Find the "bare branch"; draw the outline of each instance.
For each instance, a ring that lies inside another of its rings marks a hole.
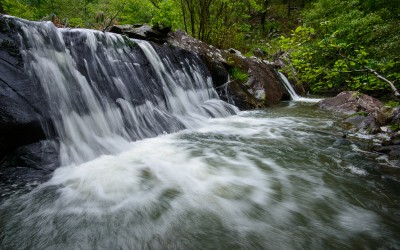
[[[356,70],[346,71],[334,70],[330,70],[330,71],[342,73],[350,73],[357,72],[361,72],[370,71],[368,69],[365,69],[361,70]]]
[[[158,9],[160,9],[160,8],[155,0],[149,0],[152,5]]]
[[[112,23],[117,17],[124,8],[127,1],[128,0],[124,0],[124,1],[119,8],[116,13],[109,21],[107,25],[103,28],[102,32],[105,32],[106,30]]]
[[[337,53],[337,55],[348,60],[357,64],[364,68],[367,72],[368,71],[373,74],[379,79],[384,81],[389,84],[392,89],[394,93],[397,98],[400,98],[400,94],[394,84],[394,83],[378,73],[376,70],[370,68],[356,60],[350,58],[339,53]]]

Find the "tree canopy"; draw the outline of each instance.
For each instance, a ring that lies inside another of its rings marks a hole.
[[[375,93],[386,92],[391,88],[367,69],[372,69],[384,76],[398,87],[400,79],[400,0],[143,0],[2,0],[0,7],[5,13],[31,20],[51,20],[58,26],[93,28],[103,30],[111,24],[129,24],[146,23],[161,28],[166,27],[183,30],[194,37],[220,48],[226,49],[232,47],[241,50],[249,56],[255,54],[271,61],[284,51],[289,53],[284,71],[299,83],[309,86],[313,93],[335,92],[348,89]]]

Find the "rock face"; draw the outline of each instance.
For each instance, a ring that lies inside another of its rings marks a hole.
[[[221,98],[237,106],[241,109],[249,109],[260,108],[276,104],[283,99],[290,98],[282,84],[274,66],[270,63],[259,59],[255,57],[249,58],[244,56],[238,51],[234,49],[225,50],[221,50],[209,45],[189,36],[182,31],[168,33],[167,43],[199,54],[206,63],[212,75],[214,84],[216,88],[222,88],[226,84],[232,98],[228,98],[223,95],[220,95]],[[237,79],[228,80],[228,73],[234,68],[238,69],[248,74],[248,81],[237,81]]]
[[[372,134],[377,133],[384,133],[390,138],[384,141],[383,141],[381,146],[373,148],[372,150],[389,155],[389,159],[399,165],[400,165],[400,131],[395,132],[400,128],[400,109],[398,108],[393,109],[385,107],[383,103],[377,99],[367,95],[352,91],[346,91],[348,92],[343,92],[332,98],[328,98],[318,103],[318,106],[323,109],[330,110],[339,113],[346,114],[348,117],[344,119],[344,123],[350,130],[363,132]]]
[[[221,50],[214,47],[189,36],[184,31],[169,32],[169,30],[157,30],[153,29],[148,26],[136,27],[132,25],[117,25],[110,28],[109,31],[114,33],[123,34],[131,38],[142,39],[161,43],[165,42],[173,46],[198,54],[208,67],[211,73],[216,90],[217,89],[221,99],[237,106],[241,109],[251,109],[260,108],[276,104],[283,99],[288,99],[289,95],[283,86],[273,64],[259,59],[255,57],[251,58],[245,57],[238,51],[234,49],[225,50]],[[248,80],[246,81],[235,79],[229,79],[229,74],[234,68],[248,74]]]
[[[2,158],[9,152],[20,146],[37,142],[46,138],[43,127],[52,127],[49,122],[48,106],[42,93],[40,84],[31,77],[24,71],[24,67],[19,49],[16,43],[15,34],[9,26],[10,24],[6,21],[0,18],[0,122],[0,157]]]
[[[353,114],[359,112],[364,112],[371,113],[379,110],[383,107],[383,103],[377,99],[367,95],[354,91],[347,91],[340,93],[335,97],[325,99],[318,103],[318,106],[323,109],[332,110],[342,113],[349,114]]]
[[[323,109],[330,110],[336,112],[351,115],[344,121],[352,127],[352,129],[365,131],[369,133],[376,133],[380,131],[380,127],[386,125],[385,117],[387,116],[386,111],[382,102],[377,99],[367,95],[354,91],[345,91],[347,92],[342,92],[335,97],[325,99],[318,103],[318,106]]]
[[[167,33],[171,30],[169,29],[154,29],[149,26],[145,25],[113,25],[108,31],[113,33],[122,34],[127,36],[130,38],[152,41],[158,43],[163,43],[167,41]]]
[[[52,132],[52,125],[47,102],[43,94],[43,89],[37,80],[26,73],[17,41],[16,35],[13,24],[0,17],[0,170],[0,182],[4,183],[16,178],[16,174],[7,174],[11,169],[15,170],[18,167],[19,176],[34,175],[42,180],[48,178],[50,173],[48,165],[59,166],[58,155],[56,154],[48,158],[48,154],[42,153],[47,151],[48,146],[45,146],[47,140],[45,134]],[[31,171],[34,169],[42,169],[39,171]],[[47,164],[43,164],[46,160]]]

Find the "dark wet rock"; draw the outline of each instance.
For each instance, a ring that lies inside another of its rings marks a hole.
[[[348,114],[353,114],[359,112],[365,112],[370,113],[378,111],[384,106],[382,102],[375,98],[355,91],[346,91],[340,93],[335,97],[325,99],[318,103],[318,106],[323,109],[330,110],[341,113]]]
[[[125,35],[130,38],[145,40],[152,41],[158,43],[162,43],[166,42],[167,36],[167,35],[170,31],[170,29],[161,29],[151,28],[150,26],[144,25],[114,25],[107,31],[110,32]]]
[[[380,153],[388,155],[390,161],[397,165],[400,161],[400,133],[396,133],[391,127],[397,127],[397,123],[400,116],[398,108],[393,109],[385,107],[383,103],[377,99],[367,95],[352,91],[349,91],[341,93],[335,97],[326,99],[317,104],[320,108],[348,115],[343,122],[345,128],[355,132],[370,134],[384,133],[391,138],[382,142],[380,146],[373,146],[370,150]]]
[[[373,133],[371,134],[377,133],[380,131],[380,127],[378,125],[376,121],[376,119],[373,115],[366,113],[355,113],[357,114],[351,116],[347,118],[344,122],[350,124],[352,128],[358,131],[364,131],[368,133]]]
[[[222,62],[214,60],[212,58],[203,55],[201,58],[204,61],[208,68],[212,77],[213,83],[215,88],[217,88],[225,84],[229,81],[229,73],[227,69],[227,65],[224,65]]]
[[[237,96],[247,97],[243,100],[234,103],[241,109],[253,109],[276,104],[286,96],[288,96],[273,65],[266,61],[263,61],[255,57],[251,58],[245,57],[238,51],[232,48],[227,50],[221,50],[209,45],[189,36],[182,31],[168,33],[168,43],[174,46],[197,53],[206,63],[213,77],[214,82],[217,87],[221,86],[228,82],[228,72],[235,68],[248,73],[248,80],[245,82],[234,81],[231,85],[235,85],[230,89],[232,93],[237,90],[241,92],[235,95]],[[232,100],[221,95],[220,98],[225,99]],[[255,98],[247,98],[252,95]]]
[[[241,82],[237,80],[233,80],[217,88],[217,91],[222,100],[227,101],[225,102],[231,103],[243,110],[258,108],[264,107],[264,102],[256,98],[251,94],[247,90],[247,89]]]
[[[60,166],[59,151],[59,146],[57,142],[48,140],[44,140],[39,142],[22,146],[9,153],[5,157],[0,163],[0,200],[20,190],[24,191],[28,191],[38,185],[48,180],[56,168]]]
[[[382,146],[375,149],[375,151],[382,153],[387,154],[390,156],[400,157],[400,145],[389,145],[387,146]]]
[[[27,74],[24,69],[15,30],[16,29],[8,19],[0,16],[0,112],[0,160],[9,152],[20,146],[37,142],[45,138],[45,132],[42,125],[46,125],[49,120],[48,106],[46,102],[46,98],[43,98],[43,92],[39,83],[32,77]]]
[[[16,149],[10,154],[6,156],[2,164],[3,167],[9,167],[16,166],[22,168],[28,168],[40,170],[46,172],[51,172],[55,170],[60,164],[59,157],[59,144],[55,141],[47,140],[43,140],[36,143],[22,146]]]

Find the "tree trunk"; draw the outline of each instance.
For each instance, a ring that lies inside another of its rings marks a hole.
[[[0,13],[5,14],[6,14],[2,6],[2,2],[0,0]]]
[[[183,0],[180,0],[181,7],[183,18],[185,31],[186,33],[188,32],[187,28],[186,13],[186,9],[184,5]]]

